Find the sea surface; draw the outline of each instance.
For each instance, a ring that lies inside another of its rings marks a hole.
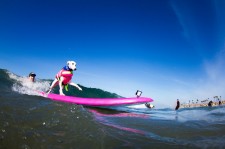
[[[151,148],[156,149],[197,148],[206,148],[210,149],[214,148],[225,149],[225,106],[180,109],[174,112],[174,109],[147,109],[144,104],[116,107],[106,107],[102,108],[94,107],[83,107],[85,106],[61,102],[57,102],[37,95],[34,90],[39,90],[46,91],[52,81],[44,80],[38,80],[34,83],[28,82],[25,77],[19,76],[7,70],[0,69],[0,149],[91,149],[147,149]]]

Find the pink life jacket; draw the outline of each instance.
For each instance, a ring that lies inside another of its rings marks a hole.
[[[73,74],[73,72],[72,71],[61,69],[63,70],[61,70],[57,73],[56,78],[57,79],[59,80],[61,76],[62,77],[64,78],[64,79],[62,83],[65,85],[69,83],[71,81]]]

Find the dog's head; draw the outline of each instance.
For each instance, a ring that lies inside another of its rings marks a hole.
[[[67,61],[67,65],[70,69],[75,70],[76,70],[76,62],[72,61]]]

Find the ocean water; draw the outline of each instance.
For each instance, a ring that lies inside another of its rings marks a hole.
[[[149,109],[143,105],[136,105],[116,107],[95,108],[61,102],[57,102],[37,95],[33,90],[47,90],[51,82],[46,80],[39,80],[35,83],[28,83],[25,78],[16,75],[6,70],[0,69],[0,149],[39,149],[43,148],[60,149],[85,149],[89,148],[94,149],[134,149],[139,149],[160,148],[165,149],[172,148],[210,148],[225,148],[225,106],[215,107],[193,108],[176,110],[172,109]]]

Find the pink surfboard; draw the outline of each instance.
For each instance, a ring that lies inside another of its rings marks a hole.
[[[45,97],[49,98],[53,100],[59,101],[72,103],[80,105],[91,106],[117,106],[121,105],[136,104],[141,103],[152,102],[153,100],[153,99],[145,97],[141,97],[123,98],[87,98],[71,96],[64,96],[56,94],[51,93],[49,94],[43,93],[45,92],[40,92],[41,95]]]

